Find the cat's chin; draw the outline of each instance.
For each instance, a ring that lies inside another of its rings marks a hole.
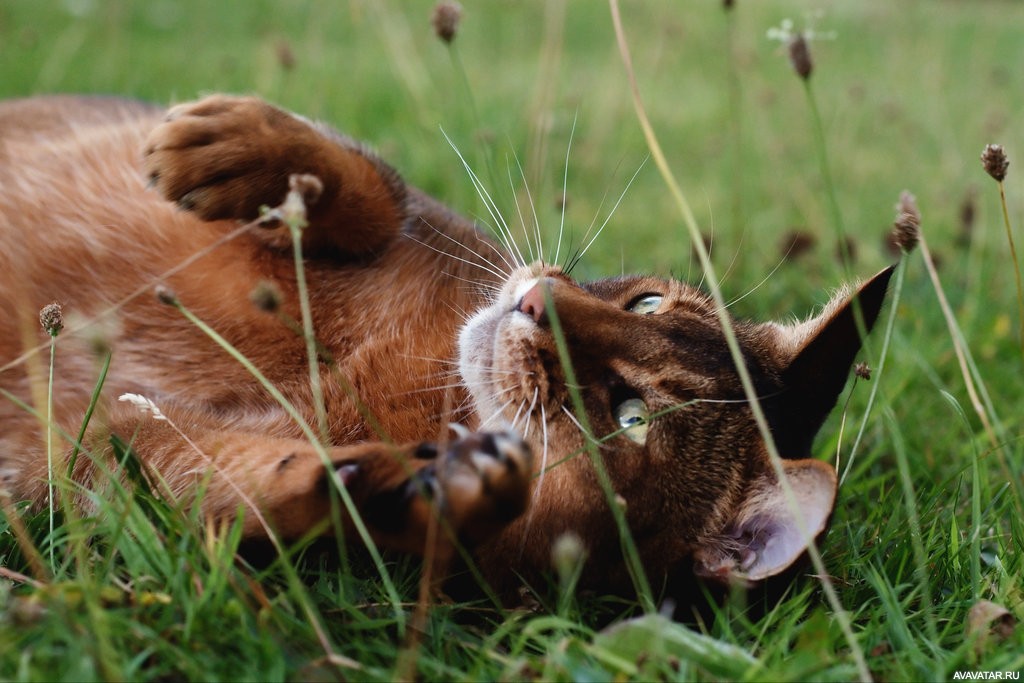
[[[524,294],[534,287],[540,278],[558,269],[536,263],[513,271],[490,304],[476,312],[464,325],[459,334],[459,371],[473,401],[475,411],[481,422],[511,421],[512,415],[503,415],[505,406],[518,406],[517,396],[510,395],[510,385],[521,386],[529,371],[526,367],[509,369],[507,361],[512,351],[510,342],[528,337],[536,332],[538,325],[532,317],[518,309]],[[518,373],[523,376],[518,378],[510,376]]]

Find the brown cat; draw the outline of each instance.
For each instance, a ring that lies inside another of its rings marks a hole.
[[[48,337],[35,320],[42,306],[61,303],[68,325],[57,339],[54,409],[58,453],[69,454],[97,379],[96,334],[112,352],[111,367],[73,475],[85,488],[100,489],[112,474],[112,434],[131,446],[169,496],[186,497],[213,467],[212,479],[200,502],[206,515],[227,520],[245,506],[244,533],[295,538],[322,526],[330,508],[331,482],[345,486],[377,544],[422,554],[433,502],[461,541],[472,546],[486,577],[506,588],[515,574],[533,580],[550,565],[552,543],[567,531],[578,535],[589,557],[584,582],[611,589],[627,584],[618,534],[580,423],[588,424],[646,570],[655,577],[691,564],[699,575],[760,580],[788,567],[827,523],[837,489],[833,468],[810,457],[810,443],[841,392],[860,344],[854,308],[870,328],[881,307],[889,270],[872,279],[854,298],[836,297],[820,316],[797,325],[734,323],[798,506],[794,511],[775,476],[709,298],[683,282],[633,276],[577,284],[553,264],[523,264],[470,223],[410,186],[362,145],[256,99],[215,96],[168,111],[115,99],[54,97],[7,102],[0,107],[0,384],[0,476],[9,496],[41,503],[47,498],[44,358]],[[180,311],[187,308],[251,361],[315,430],[318,424],[291,243],[285,226],[239,225],[285,199],[291,174],[315,175],[302,245],[323,396],[328,466],[303,429],[252,374]],[[158,420],[117,397],[131,393],[151,400],[167,419]],[[270,282],[278,290],[267,311],[251,303],[250,293]],[[575,414],[566,368],[572,367],[586,415]],[[568,346],[569,365],[558,354],[556,325]],[[450,422],[465,424],[468,432],[451,436]]]

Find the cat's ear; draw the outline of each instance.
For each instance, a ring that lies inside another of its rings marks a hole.
[[[852,363],[862,343],[857,317],[862,317],[864,334],[870,331],[880,312],[894,266],[882,271],[860,287],[854,295],[841,295],[832,300],[821,315],[793,327],[783,328],[779,332],[787,361],[781,374],[782,392],[764,403],[779,454],[788,458],[804,458],[809,456],[813,439],[835,404],[849,376]]]
[[[763,580],[784,571],[804,553],[810,540],[825,530],[833,509],[837,487],[836,473],[832,467],[821,461],[807,459],[782,462],[793,496],[792,501],[770,469],[752,483],[736,515],[719,535],[705,539],[694,555],[696,575],[723,581],[745,580],[751,582]]]

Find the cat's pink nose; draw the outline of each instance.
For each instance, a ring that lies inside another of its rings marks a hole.
[[[550,289],[552,282],[551,278],[542,278],[523,295],[516,306],[516,310],[531,316],[539,325],[546,321],[545,308],[545,288]]]

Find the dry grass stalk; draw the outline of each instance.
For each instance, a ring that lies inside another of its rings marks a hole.
[[[53,386],[57,338],[64,325],[62,307],[55,302],[42,307],[39,316],[40,324],[50,338],[50,353],[46,407],[46,442],[47,464],[47,499],[49,518],[49,554],[51,571],[56,572],[54,543],[55,535],[55,482],[54,478],[55,464],[54,444],[55,430],[53,411]]]
[[[1005,227],[1013,266],[1017,293],[1019,332],[1019,341],[1022,353],[1024,353],[1024,284],[1022,284],[1021,275],[1006,202],[1004,182],[1009,164],[1009,160],[1002,146],[989,143],[984,149],[981,158],[983,166],[987,173],[997,181]]]
[[[954,349],[971,403],[983,426],[993,448],[999,450],[999,444],[995,431],[979,396],[967,361],[963,340],[953,312],[943,290],[933,258],[924,235],[920,233],[919,245],[928,272],[934,288],[953,343]]]

